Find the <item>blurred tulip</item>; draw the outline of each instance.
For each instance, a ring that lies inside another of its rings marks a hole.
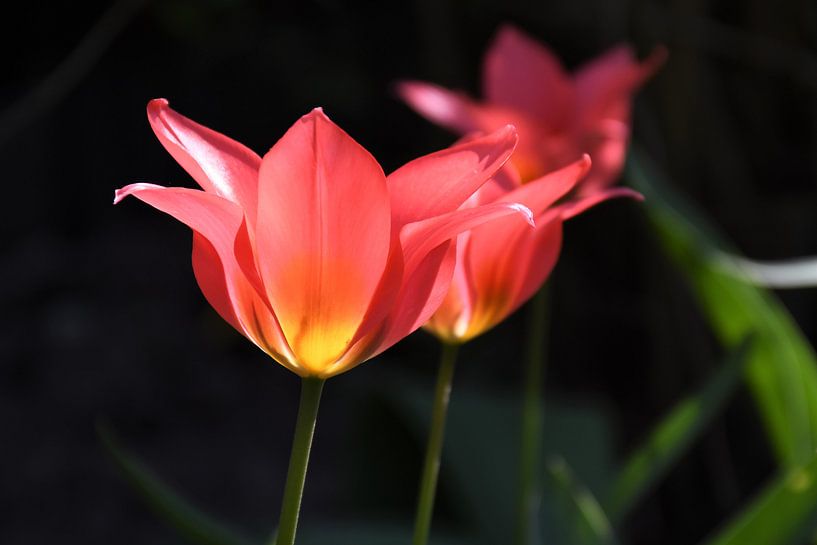
[[[429,119],[460,134],[476,131],[489,132],[508,123],[515,125],[519,132],[520,142],[511,160],[525,183],[578,160],[586,152],[593,158],[593,168],[577,189],[578,194],[587,195],[612,185],[622,170],[629,138],[632,95],[664,61],[667,52],[659,47],[644,62],[638,63],[630,46],[619,45],[581,67],[572,75],[566,72],[559,60],[550,50],[515,28],[505,25],[499,32],[485,57],[483,65],[483,102],[478,102],[459,92],[454,92],[432,84],[417,82],[403,82],[398,85],[398,93],[411,107]]]
[[[641,199],[641,195],[627,188],[612,188],[599,191],[587,196],[564,199],[592,168],[590,157],[586,155],[573,164],[523,185],[513,168],[507,166],[468,200],[465,206],[483,206],[508,202],[520,202],[534,213],[535,225],[534,230],[522,228],[519,223],[502,219],[460,235],[457,247],[457,263],[450,289],[441,306],[424,327],[446,343],[459,344],[478,336],[501,322],[535,294],[545,282],[557,261],[561,247],[563,222],[612,197],[627,196]]]
[[[425,323],[444,298],[454,269],[456,236],[493,219],[530,230],[531,212],[525,206],[504,200],[477,207],[459,207],[506,162],[518,139],[514,128],[504,125],[492,134],[416,159],[386,177],[375,159],[317,108],[297,121],[263,158],[238,143],[172,111],[164,99],[150,101],[147,118],[164,147],[204,190],[136,183],[116,191],[115,203],[131,194],[193,228],[193,270],[206,299],[227,322],[281,364],[302,377],[326,378],[343,372],[386,349]]]

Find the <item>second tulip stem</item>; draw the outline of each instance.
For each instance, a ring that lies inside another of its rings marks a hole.
[[[542,393],[546,363],[545,350],[547,333],[548,297],[548,286],[543,286],[531,301],[528,331],[527,364],[524,371],[524,392],[523,396],[521,449],[517,505],[516,545],[530,545],[536,542],[536,538],[538,511],[542,493],[542,468],[541,464],[543,444],[543,414],[544,406]]]
[[[282,507],[275,545],[293,545],[294,543],[309,458],[321,394],[325,380],[314,378],[303,378],[302,383],[300,402],[284,494]]]
[[[451,388],[458,348],[455,344],[443,343],[440,363],[435,391],[430,428],[427,447],[421,480],[414,532],[413,545],[425,545],[428,540],[433,512],[444,436],[445,426]]]

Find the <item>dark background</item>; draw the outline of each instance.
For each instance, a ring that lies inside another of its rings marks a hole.
[[[4,6],[0,32],[0,159],[3,193],[0,283],[0,544],[176,544],[178,538],[148,512],[123,482],[99,445],[93,424],[104,417],[130,448],[199,505],[260,536],[277,518],[297,403],[298,380],[235,333],[208,307],[191,276],[189,230],[135,200],[111,207],[113,189],[135,181],[192,186],[192,181],[159,145],[145,120],[148,99],[165,96],[181,112],[263,153],[301,115],[318,105],[391,170],[412,158],[450,144],[452,136],[421,119],[395,99],[389,87],[399,78],[423,79],[477,93],[481,54],[501,22],[513,22],[555,48],[571,68],[625,39],[645,55],[658,42],[669,47],[670,60],[637,98],[634,135],[669,171],[679,189],[699,203],[750,257],[772,259],[817,253],[815,168],[817,164],[817,4],[806,0],[503,2],[422,0],[402,3],[317,1],[283,3],[234,0],[173,0],[162,2],[35,2]],[[604,205],[569,224],[563,255],[552,280],[553,308],[546,396],[569,404],[595,407],[609,424],[617,460],[679,399],[700,385],[721,356],[682,278],[665,259],[638,204],[623,201]],[[388,402],[388,392],[407,382],[431,389],[438,346],[421,331],[374,361],[330,381],[325,392],[303,509],[304,521],[361,519],[410,523],[422,445]],[[726,412],[624,525],[623,540],[632,544],[697,542],[746,501],[770,475],[774,465],[750,396],[741,390]],[[512,395],[519,389],[525,311],[464,349],[456,388]],[[814,339],[815,293],[799,289],[781,295],[806,333]],[[444,478],[436,524],[457,530],[459,522]]]

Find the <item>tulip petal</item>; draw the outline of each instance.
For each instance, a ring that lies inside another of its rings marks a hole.
[[[259,209],[255,241],[258,266],[270,303],[299,362],[316,375],[339,359],[348,348],[369,308],[384,272],[390,248],[391,220],[388,190],[383,172],[371,155],[325,116],[321,110],[317,109],[297,121],[264,157],[259,174]]]
[[[398,96],[417,112],[432,121],[458,133],[466,133],[481,130],[474,110],[479,107],[475,102],[463,93],[451,91],[437,85],[414,81],[405,81],[397,84],[396,89]]]
[[[541,222],[530,236],[524,238],[521,244],[517,248],[520,258],[518,266],[524,272],[522,279],[512,297],[511,303],[506,315],[511,314],[532,297],[542,286],[550,275],[558,260],[560,253],[562,241],[562,222],[559,218],[555,217],[549,221]]]
[[[513,151],[517,141],[516,131],[513,126],[507,126],[488,135],[473,138],[449,148],[413,160],[389,175],[387,179],[390,194],[393,223],[397,229],[409,223],[440,215],[457,209],[507,161]]]
[[[246,277],[243,270],[253,265],[239,263],[234,247],[238,234],[243,227],[243,215],[239,206],[234,203],[216,195],[193,189],[173,187],[164,187],[152,184],[136,183],[116,191],[115,204],[130,194],[185,224],[194,230],[193,259],[194,273],[201,289],[208,301],[226,321],[281,363],[297,373],[302,374],[302,370],[292,363],[292,356],[274,315],[266,301]]]
[[[509,217],[527,229],[534,226],[533,213],[525,206],[518,203],[509,203],[504,202],[489,204],[477,207],[463,209],[408,225],[404,227],[400,234],[401,242],[403,246],[405,274],[410,275],[425,256],[434,248],[466,231],[480,227],[487,223]]]
[[[460,342],[467,329],[470,322],[474,306],[478,298],[471,275],[471,269],[467,264],[470,259],[470,232],[459,235],[457,243],[457,250],[456,265],[449,289],[444,298],[442,303],[429,320],[423,327],[432,332],[440,338],[450,342]]]
[[[485,98],[488,102],[516,109],[540,119],[543,123],[552,128],[563,127],[573,115],[573,90],[572,81],[564,70],[558,58],[548,49],[516,28],[506,25],[501,28],[487,52],[484,63],[483,84]]]
[[[376,327],[370,329],[343,357],[338,363],[328,370],[327,376],[343,372],[381,353],[421,326],[433,313],[445,296],[456,264],[456,255],[453,241],[446,241],[429,252],[414,269],[413,273],[403,278],[397,298],[389,309],[390,315]]]
[[[448,291],[456,262],[456,253],[451,241],[464,232],[486,223],[509,219],[518,223],[528,230],[533,225],[532,214],[526,207],[515,203],[496,203],[474,208],[468,208],[419,222],[407,225],[401,233],[404,255],[404,280],[393,311],[388,319],[388,328],[381,343],[371,356],[383,351],[424,324],[439,307]]]
[[[591,123],[595,120],[605,117],[627,122],[629,117],[629,108],[632,93],[646,81],[665,61],[667,54],[663,47],[656,48],[645,61],[639,62],[630,46],[620,45],[587,63],[578,69],[574,75],[578,107],[583,123]]]
[[[623,187],[616,187],[595,192],[587,196],[579,198],[563,204],[559,206],[560,215],[563,220],[568,220],[603,202],[613,198],[624,197],[631,198],[637,201],[644,201],[643,195],[629,188]]]
[[[477,295],[472,306],[467,328],[459,333],[464,341],[483,333],[505,319],[532,295],[531,289],[541,285],[550,273],[558,258],[561,241],[561,222],[557,213],[548,213],[542,219],[538,219],[535,230],[520,229],[506,219],[472,230],[468,258],[463,266],[470,269],[472,288]]]
[[[583,196],[590,195],[615,183],[624,167],[629,139],[629,124],[615,119],[604,119],[597,122],[593,128],[587,130],[584,140],[584,147],[590,151],[594,160],[592,171],[579,187],[578,193]],[[622,106],[629,109],[629,102]]]
[[[259,156],[241,144],[219,133],[201,125],[172,110],[165,99],[155,99],[148,104],[147,111],[149,122],[155,134],[165,148],[205,191],[215,194],[240,205],[244,210],[253,225],[255,220],[257,193],[257,176],[261,160]]]
[[[517,202],[525,205],[534,213],[534,217],[538,219],[553,204],[573,189],[582,178],[590,171],[591,165],[590,156],[585,154],[580,160],[538,179],[527,183],[504,195],[497,201],[502,202]]]

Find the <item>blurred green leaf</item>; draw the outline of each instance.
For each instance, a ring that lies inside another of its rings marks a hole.
[[[253,542],[235,534],[230,530],[209,518],[176,493],[149,468],[122,448],[112,431],[104,424],[98,423],[97,432],[107,452],[130,485],[136,490],[150,508],[170,525],[187,541],[195,545],[253,545]]]
[[[549,488],[564,511],[564,517],[569,523],[571,530],[570,542],[579,545],[615,545],[617,541],[608,517],[594,496],[586,487],[578,483],[566,462],[560,457],[552,457],[546,465],[549,478]]]
[[[817,457],[813,457],[808,464],[800,468],[791,469],[783,476],[774,481],[741,513],[730,522],[716,536],[704,541],[705,545],[784,545],[799,541],[803,537],[803,533],[813,526],[817,512]]]
[[[506,545],[513,534],[516,518],[514,501],[517,483],[517,466],[519,458],[521,399],[513,396],[487,396],[455,385],[452,391],[441,470],[441,482],[453,494],[452,503],[474,531],[475,542]],[[544,432],[544,452],[548,455],[557,455],[569,460],[582,482],[597,490],[604,489],[611,476],[611,440],[608,424],[601,411],[587,406],[576,405],[566,406],[552,402],[546,404],[543,416]],[[431,401],[429,389],[402,385],[389,394],[389,399],[395,403],[420,442],[425,441]],[[553,502],[544,501],[541,528],[537,535],[545,534],[547,543],[566,543],[570,530],[565,520],[555,511]]]
[[[635,504],[677,461],[711,421],[722,409],[730,395],[734,391],[745,368],[746,357],[751,344],[750,339],[745,339],[714,374],[699,392],[684,399],[676,405],[632,454],[617,475],[611,487],[605,503],[606,510],[612,520],[621,520]]]
[[[722,262],[723,253],[738,253],[699,212],[669,187],[658,167],[643,151],[633,146],[625,173],[634,186],[646,196],[645,205],[668,253],[688,278],[699,301],[721,343],[728,348],[736,346],[746,335],[754,334],[754,341],[749,356],[746,377],[759,408],[779,462],[785,467],[796,467],[808,462],[817,448],[817,357],[785,308],[772,293],[735,278],[732,272],[724,269]]]
[[[392,524],[373,521],[361,521],[357,522],[334,524],[304,524],[302,529],[299,528],[298,545],[407,545],[412,542],[413,528],[409,525]],[[450,537],[433,536],[429,541],[429,545],[466,545],[466,541]]]

